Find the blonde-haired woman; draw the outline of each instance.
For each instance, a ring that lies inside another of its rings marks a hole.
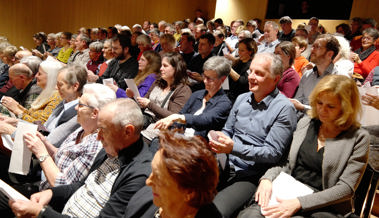
[[[331,75],[323,78],[316,86],[310,96],[311,109],[309,115],[300,120],[295,131],[287,164],[269,169],[261,179],[255,195],[258,205],[254,205],[240,213],[239,217],[262,217],[262,215],[272,217],[289,217],[295,215],[309,217],[338,217],[352,212],[352,198],[366,167],[368,154],[369,136],[365,130],[361,129],[357,118],[362,109],[357,88],[353,79],[340,75]],[[278,199],[279,205],[268,206],[272,190],[272,182],[282,171],[289,174],[315,191],[311,194],[287,200]],[[260,214],[259,205],[264,213]]]

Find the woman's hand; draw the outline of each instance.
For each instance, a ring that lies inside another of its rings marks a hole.
[[[145,108],[147,107],[150,102],[150,99],[142,97],[137,97],[137,101],[140,106],[140,107]]]
[[[134,92],[130,89],[128,88],[124,91],[126,91],[126,95],[130,98],[133,98],[134,96]]]
[[[10,97],[4,96],[1,101],[1,102],[8,110],[12,111],[12,112],[17,110],[19,106],[19,103],[12,98]]]
[[[27,133],[25,134],[24,135],[24,140],[25,142],[27,147],[31,150],[33,154],[35,154],[38,159],[40,156],[48,154],[48,152],[44,144],[40,138],[37,134]]]
[[[39,214],[43,207],[44,206],[35,202],[29,201],[19,200],[13,201],[15,200],[9,200],[9,205],[13,212],[17,217],[35,217]]]
[[[0,134],[7,134],[11,135],[16,129],[16,127],[6,122],[0,122]]]
[[[106,86],[107,86],[115,92],[117,91],[119,87],[115,84],[111,84],[107,83]]]
[[[277,198],[277,200],[279,204],[271,206],[266,207],[262,207],[262,215],[263,215],[270,218],[285,218],[290,217],[296,213],[297,211],[301,209],[301,205],[298,199],[297,198],[288,200],[285,200]]]
[[[96,82],[99,77],[99,76],[94,74],[91,70],[87,70],[87,80],[89,83],[93,83]]]
[[[359,64],[362,62],[361,59],[360,59],[358,54],[353,52],[351,52],[350,55],[351,59],[355,62]]]
[[[211,146],[211,150],[216,153],[224,153],[228,154],[232,151],[234,144],[233,140],[222,132],[220,131],[214,131],[217,133],[218,137],[217,139],[218,141],[216,142],[212,140],[209,141],[209,145]]]
[[[167,129],[175,122],[184,122],[185,120],[185,116],[183,115],[177,114],[173,114],[169,116],[160,120],[155,124],[154,128],[159,129]]]
[[[266,207],[268,204],[270,200],[272,192],[272,183],[270,180],[266,179],[262,179],[259,184],[259,185],[255,194],[255,201],[262,207]]]
[[[374,95],[367,93],[366,94],[362,96],[363,104],[371,106],[377,109],[378,111],[379,109],[379,97],[378,95]]]

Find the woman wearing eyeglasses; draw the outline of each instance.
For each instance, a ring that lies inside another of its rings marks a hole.
[[[87,175],[92,164],[98,152],[102,147],[101,142],[97,140],[97,121],[100,107],[116,98],[115,93],[109,88],[101,84],[86,84],[83,89],[83,95],[80,97],[79,102],[75,108],[77,111],[77,122],[82,126],[68,136],[59,148],[57,148],[51,144],[40,133],[34,134],[28,133],[24,135],[24,139],[27,146],[38,159],[44,175],[40,185],[40,190],[61,185],[68,184],[81,180]]]

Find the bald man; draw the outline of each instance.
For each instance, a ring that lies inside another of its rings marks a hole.
[[[12,97],[14,98],[8,96],[4,96],[2,100],[3,101],[7,102],[6,107],[17,107],[17,102],[24,107],[28,109],[33,101],[37,98],[41,91],[41,89],[36,85],[36,81],[32,79],[34,79],[33,73],[29,67],[24,64],[19,63],[14,65],[9,68],[9,80],[14,86],[19,91]],[[2,105],[0,109],[1,113],[9,114],[8,110]]]

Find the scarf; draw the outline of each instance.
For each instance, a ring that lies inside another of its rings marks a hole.
[[[376,50],[376,47],[373,45],[371,46],[367,49],[368,50],[362,51],[362,47],[355,51],[355,54],[356,52],[359,56],[359,57],[361,60],[362,61],[364,60]]]

